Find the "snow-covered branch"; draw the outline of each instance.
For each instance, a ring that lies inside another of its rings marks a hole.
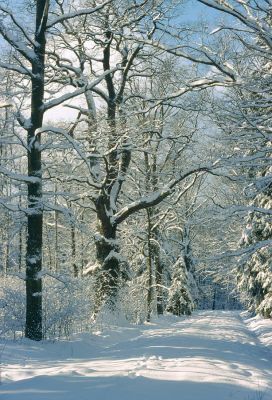
[[[172,194],[176,186],[184,180],[189,177],[196,174],[203,172],[212,172],[212,166],[201,166],[199,167],[188,171],[188,172],[180,174],[178,178],[172,180],[168,185],[163,188],[137,200],[129,205],[120,210],[112,219],[113,223],[117,225],[122,222],[134,213],[146,208],[153,207],[162,202],[166,198]]]
[[[8,178],[12,179],[13,180],[19,181],[27,183],[40,183],[40,179],[39,177],[29,176],[26,175],[13,172],[2,166],[0,166],[0,174],[2,174]]]
[[[77,17],[89,15],[97,12],[103,9],[104,7],[112,2],[112,0],[108,0],[103,3],[102,4],[92,8],[86,8],[80,9],[76,11],[64,14],[48,22],[47,27],[47,29],[52,27],[56,25]]]
[[[223,1],[219,0],[198,0],[199,2],[217,10],[227,14],[233,17],[241,22],[250,29],[261,37],[272,50],[272,43],[271,28],[267,22],[262,18],[258,18],[258,11],[262,11],[257,7],[257,9],[248,2],[241,2],[237,0],[234,0],[234,2],[230,2],[226,0]],[[263,9],[264,12],[269,13],[269,5],[268,3],[267,8]],[[248,10],[254,10],[254,15]],[[241,8],[242,3],[243,12]]]
[[[102,73],[99,77],[92,82],[88,84],[87,84],[80,88],[75,90],[72,92],[67,93],[55,99],[45,102],[42,108],[44,112],[65,102],[71,99],[79,96],[92,89],[105,79],[106,76],[113,73],[119,69],[119,67],[115,67]]]
[[[31,63],[32,63],[36,56],[34,51],[29,47],[25,45],[22,41],[18,40],[17,39],[13,34],[10,29],[7,28],[1,20],[0,21],[0,34],[6,41],[8,43],[16,50],[27,60]]]

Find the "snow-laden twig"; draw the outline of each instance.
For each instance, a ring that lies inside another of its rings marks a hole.
[[[228,258],[234,258],[245,256],[248,258],[250,257],[259,250],[264,248],[271,247],[272,243],[272,240],[264,240],[235,250],[233,250],[227,251],[223,253],[217,255],[205,257],[200,260],[209,261],[217,261]],[[245,258],[243,257],[243,262]]]
[[[52,27],[58,24],[69,20],[77,17],[89,15],[97,12],[98,11],[102,9],[108,4],[112,2],[112,0],[108,0],[96,7],[90,8],[83,8],[76,11],[64,14],[50,21],[47,25],[47,29]]]
[[[8,178],[19,181],[27,183],[38,183],[40,182],[40,178],[39,177],[29,176],[26,175],[13,172],[2,166],[0,166],[0,174],[2,174]]]

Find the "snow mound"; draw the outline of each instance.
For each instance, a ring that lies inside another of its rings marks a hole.
[[[249,318],[247,313],[242,313],[243,315],[244,321],[249,329],[255,334],[262,344],[266,346],[272,350],[272,319],[265,319],[259,315],[254,317]]]

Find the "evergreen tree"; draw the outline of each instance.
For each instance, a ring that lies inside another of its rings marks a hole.
[[[172,282],[169,292],[167,308],[167,311],[174,314],[178,316],[185,315],[191,315],[194,308],[194,300],[192,294],[193,291],[196,286],[194,278],[192,273],[186,269],[185,255],[181,253],[181,255],[176,262],[173,267],[173,271]]]
[[[238,276],[239,288],[246,292],[246,300],[251,311],[260,313],[266,317],[272,317],[272,248],[268,245],[256,250],[249,260],[240,267]],[[242,238],[242,245],[254,246],[272,239],[272,231],[271,218],[269,213],[252,212],[248,215],[247,226]],[[251,204],[255,208],[269,211],[272,207],[272,191],[271,168],[264,173],[263,178],[271,177],[267,182],[264,178],[266,184],[259,193],[257,193]]]
[[[192,249],[192,241],[194,237],[192,234],[192,229],[194,224],[193,220],[195,211],[197,210],[199,206],[198,202],[201,185],[201,180],[197,187],[192,191],[187,193],[184,198],[183,209],[184,213],[183,218],[181,218],[183,226],[181,231],[179,228],[176,233],[177,237],[172,233],[172,238],[174,241],[179,243],[179,256],[173,267],[173,271],[172,275],[171,284],[168,296],[167,311],[171,312],[175,315],[190,315],[198,303],[199,295],[198,287],[195,278],[196,267]],[[180,240],[178,238],[181,233]]]

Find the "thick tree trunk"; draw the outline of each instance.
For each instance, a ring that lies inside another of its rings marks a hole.
[[[97,294],[100,299],[100,303],[104,300],[109,304],[111,308],[114,308],[116,296],[117,294],[120,268],[119,257],[119,251],[118,247],[116,243],[116,237],[114,233],[105,237],[101,236],[96,238],[96,245],[97,259],[101,267],[98,278]]]
[[[30,339],[35,340],[42,340],[42,280],[40,275],[42,267],[42,212],[37,212],[33,215],[29,216],[28,221],[27,253],[26,266],[26,317],[25,336]]]
[[[132,64],[134,57],[131,58],[129,66],[127,55],[123,54],[122,65],[124,69],[121,75],[121,82],[120,87],[116,90],[114,78],[114,74],[106,74],[105,79],[108,95],[107,102],[108,144],[107,170],[107,174],[95,204],[98,223],[98,234],[96,238],[96,258],[99,265],[99,269],[96,273],[97,277],[96,290],[96,311],[98,312],[102,304],[107,303],[113,310],[115,307],[117,294],[121,280],[125,278],[125,273],[121,268],[121,264],[118,244],[116,238],[116,234],[117,226],[111,220],[117,210],[117,201],[129,167],[131,159],[131,149],[125,148],[128,144],[126,138],[123,137],[125,130],[125,118],[122,114],[121,106],[128,72]],[[105,40],[103,52],[103,70],[105,72],[111,69],[111,47],[113,43],[113,34],[110,30],[106,29],[105,34]],[[96,129],[96,114],[91,98],[86,98],[91,116],[91,120],[94,124],[94,129]],[[134,56],[140,51],[136,50]],[[120,145],[117,143],[121,140]]]
[[[26,319],[25,336],[30,339],[37,340],[42,340],[42,281],[41,277],[42,261],[42,226],[43,222],[42,199],[42,187],[41,164],[40,138],[35,135],[35,130],[28,131],[28,142],[31,147],[28,154],[28,176],[35,178],[35,182],[28,184],[28,205],[29,209],[27,225],[26,267]]]
[[[42,194],[42,181],[41,144],[41,136],[35,131],[42,126],[43,118],[44,82],[44,68],[46,40],[45,35],[49,4],[49,0],[37,0],[36,5],[36,17],[35,44],[33,49],[35,53],[35,57],[32,62],[32,86],[31,109],[31,122],[29,127],[27,140],[28,144],[28,175],[34,180],[28,186],[28,205],[29,209],[27,226],[28,228],[27,237],[26,260],[26,317],[25,336],[30,339],[35,340],[42,340],[42,279],[41,275],[42,265],[42,249],[43,237],[42,233],[43,217]]]
[[[98,312],[103,304],[107,303],[111,309],[115,309],[115,302],[118,290],[120,274],[120,266],[119,247],[116,238],[116,226],[113,226],[108,215],[107,210],[109,206],[108,201],[108,197],[105,195],[101,195],[98,199],[96,205],[98,221],[98,233],[96,236],[96,256],[99,266],[99,271],[97,272],[96,283],[96,309]]]

